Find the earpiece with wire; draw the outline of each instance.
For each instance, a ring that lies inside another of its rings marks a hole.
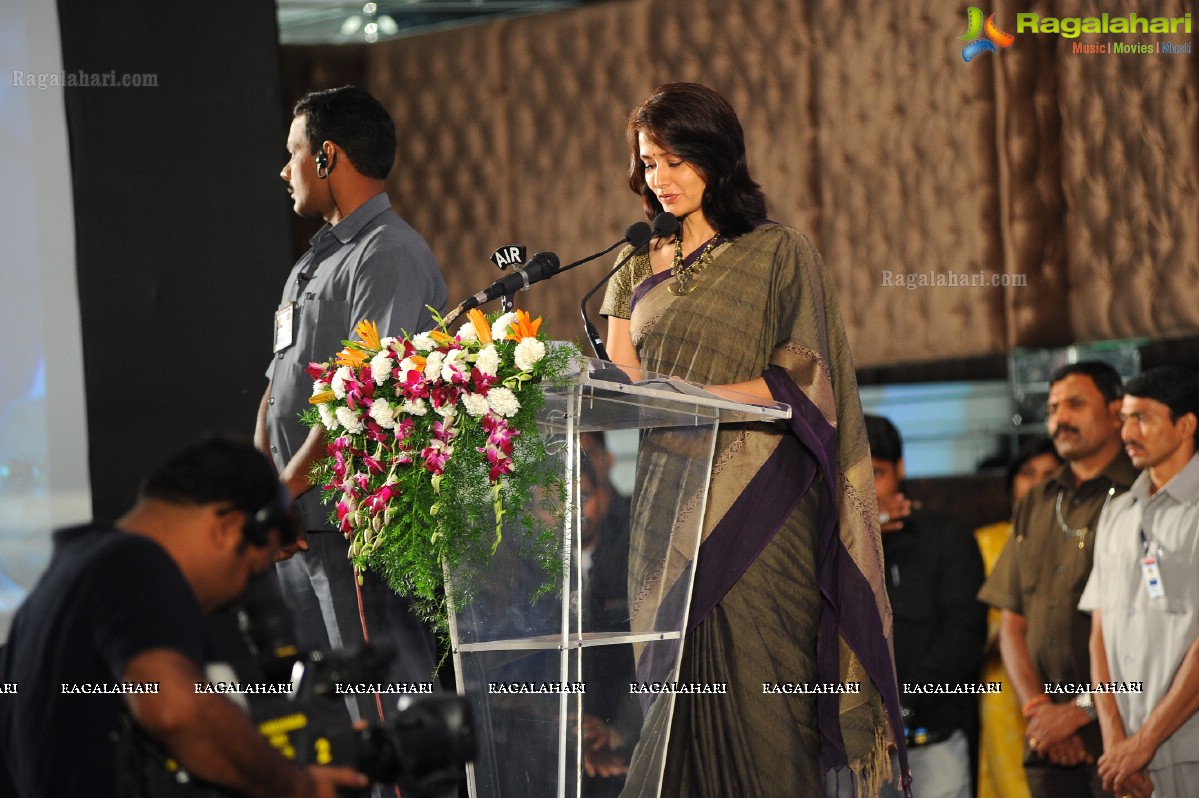
[[[336,153],[334,150],[332,159],[330,159],[329,154],[323,149],[316,153],[315,157],[316,169],[318,178],[324,180],[331,174],[336,162]]]
[[[321,150],[315,154],[316,173],[319,180],[326,180],[332,172],[336,164],[336,150],[331,147],[327,151],[323,145]],[[333,191],[332,182],[327,182],[330,198],[334,206],[340,214],[340,209],[335,195]],[[328,145],[329,141],[324,144]]]

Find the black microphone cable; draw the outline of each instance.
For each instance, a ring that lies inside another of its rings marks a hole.
[[[674,214],[663,212],[654,217],[652,227],[643,222],[632,225],[626,233],[626,239],[633,247],[583,298],[580,304],[580,310],[586,334],[596,356],[600,360],[608,361],[609,357],[602,340],[587,314],[586,305],[598,290],[644,246],[652,239],[676,234],[680,227],[680,222]],[[640,235],[635,241],[631,236],[635,227]],[[614,244],[608,251],[616,247]]]

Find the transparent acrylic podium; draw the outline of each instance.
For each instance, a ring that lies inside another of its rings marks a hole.
[[[530,597],[548,578],[531,556],[517,549],[518,535],[506,532],[489,570],[475,577],[474,601],[450,612],[450,629],[459,690],[471,702],[479,753],[467,772],[471,798],[539,798],[622,795],[623,777],[587,777],[587,767],[632,764],[637,796],[659,796],[668,735],[640,733],[646,715],[669,719],[675,692],[659,689],[677,679],[717,429],[719,423],[783,420],[791,414],[785,405],[761,406],[709,394],[689,384],[583,357],[569,384],[548,389],[538,428],[569,491],[559,517],[544,510],[536,516],[555,526],[562,571],[550,577],[551,589],[535,600]],[[636,432],[636,480],[629,512],[608,512],[606,525],[592,523],[590,501],[606,470],[591,450],[589,433]]]

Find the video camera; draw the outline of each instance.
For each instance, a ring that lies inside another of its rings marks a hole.
[[[283,756],[300,764],[345,765],[364,773],[373,783],[396,784],[407,798],[424,798],[454,793],[464,774],[463,766],[475,757],[475,739],[468,701],[451,693],[426,693],[423,689],[384,695],[398,711],[387,722],[356,729],[349,723],[345,701],[357,692],[346,687],[387,687],[387,667],[394,655],[387,647],[366,644],[357,649],[301,652],[295,643],[291,614],[273,582],[261,578],[253,583],[237,612],[216,620],[210,629],[223,659],[227,660],[236,679],[206,683],[204,689],[219,692],[244,707],[260,732]],[[121,793],[126,798],[230,798],[234,793],[185,774],[162,750],[130,721],[119,740]]]

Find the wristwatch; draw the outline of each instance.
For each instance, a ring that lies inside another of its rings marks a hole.
[[[1097,719],[1097,715],[1091,694],[1089,691],[1078,694],[1074,701],[1075,705],[1087,714],[1089,718],[1093,721]]]

